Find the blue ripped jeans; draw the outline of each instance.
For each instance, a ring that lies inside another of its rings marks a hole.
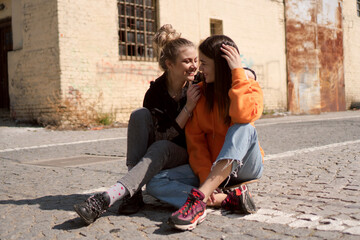
[[[260,178],[263,171],[263,162],[256,130],[251,124],[235,124],[228,129],[223,146],[213,166],[214,167],[218,161],[225,160],[231,160],[232,168],[230,176],[223,182],[222,186],[228,185],[229,186],[241,183],[247,181]],[[191,189],[199,187],[199,181],[188,164],[171,169],[163,170],[149,181],[146,188],[148,193],[158,199],[179,208],[184,204]]]

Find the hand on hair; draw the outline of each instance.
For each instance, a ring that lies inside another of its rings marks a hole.
[[[227,60],[227,61],[230,68],[232,70],[236,68],[242,68],[242,63],[241,58],[239,53],[235,47],[223,44],[222,45],[221,50],[226,54],[221,56]]]

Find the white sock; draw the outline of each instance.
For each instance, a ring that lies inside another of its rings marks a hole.
[[[129,194],[128,190],[120,183],[116,183],[116,184],[111,187],[111,188],[106,191],[110,197],[110,204],[109,206],[113,205],[115,202],[121,199],[127,195],[128,194]]]

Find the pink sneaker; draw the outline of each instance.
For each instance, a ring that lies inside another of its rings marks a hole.
[[[246,185],[242,185],[234,190],[229,192],[226,197],[221,204],[221,207],[225,210],[232,212],[243,214],[248,214],[255,213],[257,210],[253,199]]]
[[[175,212],[170,216],[168,220],[168,224],[173,227],[182,230],[192,230],[199,224],[205,220],[206,214],[206,204],[203,200],[205,195],[200,191],[194,188],[193,188],[189,194],[189,196],[185,204],[179,210]]]

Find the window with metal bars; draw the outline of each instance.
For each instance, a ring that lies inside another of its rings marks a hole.
[[[156,10],[156,0],[118,0],[119,31],[119,51],[120,59],[128,60],[151,61],[155,61],[156,57],[152,45],[152,39],[157,29]]]
[[[359,18],[360,16],[360,0],[357,0],[357,14]]]

